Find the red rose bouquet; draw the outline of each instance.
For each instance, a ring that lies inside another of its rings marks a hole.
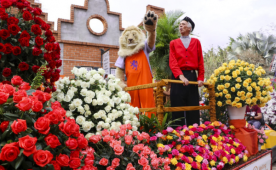
[[[74,119],[69,119],[65,117],[66,111],[61,106],[59,102],[55,102],[51,104],[51,107],[46,106],[51,97],[50,94],[37,90],[29,90],[30,86],[19,76],[14,76],[11,80],[12,85],[0,83],[0,139],[1,143],[0,150],[0,170],[25,169],[30,169],[37,170],[41,169],[54,170],[60,170],[62,167],[66,169],[74,169],[81,168],[81,164],[84,163],[84,159],[85,155],[80,152],[87,147],[88,143],[87,139],[79,132],[80,127],[76,123]]]
[[[162,168],[169,169],[170,159],[168,158],[162,158],[157,156],[157,154],[152,151],[148,144],[150,137],[148,133],[142,132],[141,134],[136,131],[131,131],[132,127],[129,123],[126,125],[120,125],[120,131],[118,132],[114,130],[103,130],[100,135],[93,135],[89,138],[89,142],[91,146],[95,149],[89,156],[88,153],[86,159],[85,163],[90,162],[86,167],[91,167],[97,166],[98,170],[113,170],[117,169],[136,170],[145,170],[164,169]]]
[[[0,24],[1,22],[0,30],[0,69],[2,73],[0,77],[0,81],[7,81],[9,82],[13,75],[18,75],[26,82],[31,83],[35,77],[39,69],[42,65],[46,65],[47,69],[44,70],[43,75],[44,79],[42,81],[46,92],[56,91],[53,85],[59,78],[60,69],[58,69],[62,64],[60,57],[60,47],[50,29],[50,25],[43,21],[39,16],[42,12],[39,7],[32,8],[27,0],[2,0],[0,4]],[[18,13],[11,13],[9,12],[11,8],[18,9]]]

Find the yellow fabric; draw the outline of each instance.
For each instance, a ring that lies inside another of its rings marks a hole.
[[[267,143],[263,145],[262,145],[261,149],[266,149],[274,147],[276,144],[276,132],[273,130],[264,130],[266,135],[267,137],[268,135],[268,139],[266,141]]]

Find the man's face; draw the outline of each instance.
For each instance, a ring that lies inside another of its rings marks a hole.
[[[188,22],[184,20],[180,22],[179,27],[179,32],[182,34],[180,35],[189,34],[191,30],[191,27],[188,27]]]

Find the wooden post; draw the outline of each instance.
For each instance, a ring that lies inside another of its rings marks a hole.
[[[217,120],[216,117],[216,104],[215,93],[215,89],[214,85],[210,85],[208,86],[209,96],[209,101],[210,111],[209,109],[210,118],[211,122],[213,122]]]
[[[163,87],[164,83],[163,81],[162,81],[158,83],[156,91],[156,98],[157,102],[155,103],[157,103],[156,108],[157,106],[157,117],[159,122],[162,123],[164,116],[164,102],[163,97],[164,97],[162,85]]]

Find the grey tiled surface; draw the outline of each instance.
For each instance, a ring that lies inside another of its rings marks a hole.
[[[276,170],[276,162],[274,162],[272,168],[272,170]]]

